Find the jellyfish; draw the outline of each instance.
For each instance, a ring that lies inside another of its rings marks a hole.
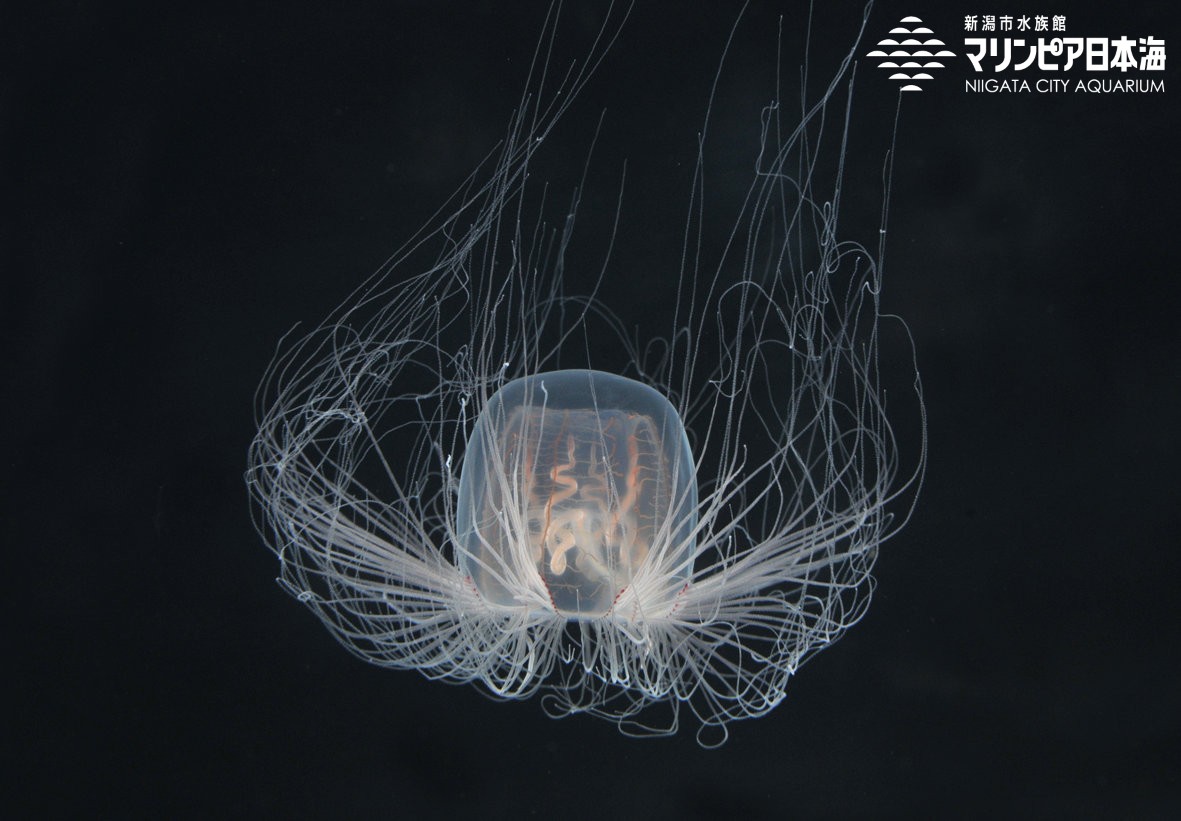
[[[344,647],[367,662],[454,683],[472,683],[499,700],[538,697],[549,716],[585,714],[608,719],[629,735],[671,735],[687,717],[707,747],[724,742],[731,722],[764,715],[784,699],[789,680],[807,659],[836,640],[867,611],[879,547],[909,519],[925,467],[925,412],[911,343],[903,347],[908,417],[920,443],[905,468],[882,386],[880,326],[891,319],[880,310],[885,212],[873,249],[837,234],[854,45],[816,100],[802,99],[794,122],[777,100],[762,109],[750,183],[741,205],[720,220],[728,242],[712,259],[700,250],[708,221],[701,160],[693,174],[683,252],[669,262],[672,327],[633,331],[612,311],[603,267],[590,294],[567,294],[563,280],[580,201],[578,188],[554,221],[547,189],[530,179],[530,165],[616,38],[628,12],[612,8],[587,54],[562,66],[554,51],[557,16],[546,17],[525,92],[499,146],[431,222],[314,329],[283,341],[256,394],[256,430],[246,474],[257,529],[279,561],[278,584],[313,611]]]

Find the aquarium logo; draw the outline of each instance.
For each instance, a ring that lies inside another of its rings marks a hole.
[[[972,70],[963,83],[967,93],[1051,93],[1117,94],[1165,92],[1166,41],[1158,36],[1068,36],[1066,15],[1019,15],[971,14],[964,17],[964,31],[973,35],[964,38],[964,53]]]
[[[921,83],[935,78],[932,72],[945,67],[944,59],[955,57],[955,53],[947,49],[943,41],[933,36],[934,32],[924,25],[920,17],[906,16],[889,32],[890,36],[879,41],[876,48],[868,53],[867,57],[879,59],[879,68],[892,70],[889,79],[901,82],[901,91],[922,91]]]

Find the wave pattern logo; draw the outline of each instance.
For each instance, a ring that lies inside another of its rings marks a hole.
[[[947,49],[944,42],[933,36],[934,32],[925,26],[919,17],[908,16],[901,19],[898,25],[889,32],[890,36],[879,41],[875,50],[869,52],[866,57],[879,58],[879,68],[894,70],[889,79],[901,81],[901,91],[921,91],[921,82],[934,79],[933,71],[945,67],[942,59],[955,57],[955,53]]]

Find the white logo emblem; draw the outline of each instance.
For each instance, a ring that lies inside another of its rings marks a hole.
[[[945,67],[941,59],[955,57],[954,53],[946,48],[944,42],[932,36],[933,31],[923,25],[920,17],[906,16],[890,32],[891,36],[878,41],[876,49],[868,53],[866,57],[879,58],[879,68],[894,70],[889,79],[901,81],[901,91],[921,91],[920,82],[934,79],[931,71]]]

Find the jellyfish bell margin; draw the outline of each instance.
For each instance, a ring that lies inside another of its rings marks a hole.
[[[598,286],[588,295],[565,295],[562,275],[579,199],[548,223],[546,192],[527,178],[530,162],[615,39],[628,12],[612,8],[586,57],[555,68],[556,18],[547,18],[525,93],[500,146],[431,223],[311,332],[283,342],[256,395],[257,424],[246,476],[257,528],[280,562],[279,584],[316,614],[346,648],[366,661],[453,682],[473,682],[499,698],[541,697],[550,716],[599,715],[633,736],[673,734],[688,713],[704,746],[723,743],[731,721],[763,715],[780,703],[798,666],[860,619],[868,605],[878,547],[905,524],[915,503],[926,463],[925,413],[912,344],[899,319],[910,382],[891,397],[893,415],[909,393],[908,419],[919,444],[905,471],[885,402],[880,362],[883,220],[875,252],[836,235],[849,106],[847,79],[859,37],[815,102],[803,98],[798,122],[783,120],[785,107],[772,102],[755,124],[762,139],[745,199],[718,220],[705,197],[701,159],[694,175],[685,248],[713,226],[731,238],[715,259],[685,253],[671,263],[673,325],[640,345],[615,316]],[[613,338],[625,375],[600,370],[602,340]]]

